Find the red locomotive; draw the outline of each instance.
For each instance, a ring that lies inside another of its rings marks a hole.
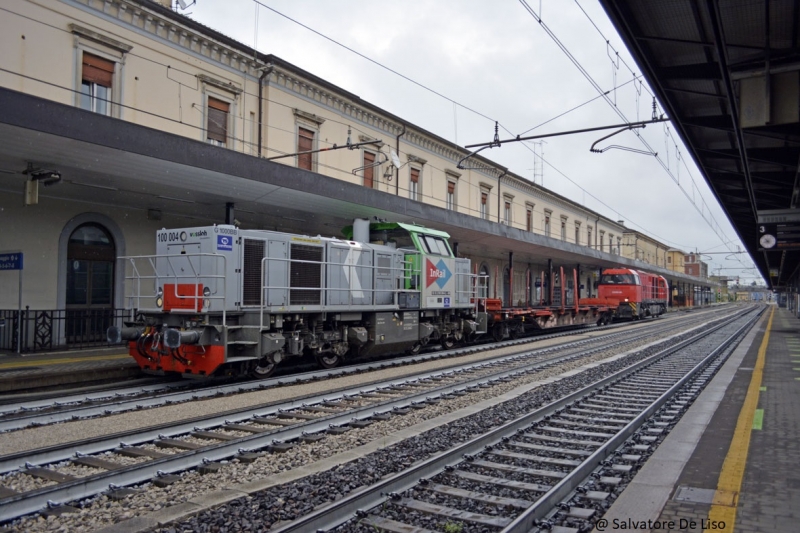
[[[639,319],[651,316],[656,317],[665,313],[668,303],[669,292],[667,280],[662,276],[627,268],[613,268],[603,270],[598,285],[598,299],[616,308],[615,319]]]

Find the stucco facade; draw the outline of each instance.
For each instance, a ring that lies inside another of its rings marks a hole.
[[[662,266],[666,248],[644,234],[633,234],[622,225],[533,183],[484,157],[472,157],[464,169],[457,168],[467,151],[274,56],[258,54],[246,46],[175,13],[157,3],[144,0],[8,0],[0,24],[0,86],[202,142],[209,142],[254,157],[271,158],[284,165],[303,167],[329,177],[585,247]],[[154,229],[210,222],[210,215],[201,211],[189,216],[116,207],[102,203],[104,182],[71,177],[69,186],[86,187],[86,202],[55,201],[43,189],[37,202],[26,205],[25,191],[4,187],[0,200],[0,213],[4,227],[14,230],[0,232],[0,252],[25,247],[26,304],[33,309],[64,309],[69,257],[66,241],[82,223],[104,227],[114,244],[116,256],[154,253]],[[498,257],[477,258],[476,267],[491,273],[490,295],[523,304],[538,297],[533,282],[548,265],[540,263],[513,265]],[[17,278],[12,274],[0,273],[0,310],[17,308]],[[588,268],[579,275],[584,295],[592,295],[592,273]],[[166,201],[183,202],[183,191],[177,190]],[[115,289],[113,305],[122,307],[121,292]],[[355,149],[332,149],[358,143],[364,143]],[[513,278],[510,296],[505,293],[509,278]],[[392,152],[399,158],[399,169],[392,162]]]

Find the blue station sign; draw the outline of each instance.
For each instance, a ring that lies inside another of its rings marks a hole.
[[[23,253],[19,252],[4,252],[0,254],[0,271],[7,270],[23,270]]]

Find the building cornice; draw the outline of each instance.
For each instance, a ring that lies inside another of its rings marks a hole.
[[[157,13],[157,9],[167,9],[154,3],[152,9],[143,2],[130,0],[71,0],[76,3],[84,6],[90,10],[102,13],[104,16],[116,19],[121,23],[131,26],[144,33],[156,38],[165,40],[178,47],[190,50],[212,61],[222,64],[240,72],[244,72],[255,77],[259,76],[256,69],[262,62],[212,38],[205,36],[197,31],[172,19]]]
[[[232,84],[232,83],[217,79],[213,77],[203,74],[199,74],[196,76],[198,80],[205,84],[210,85],[237,95],[241,94],[243,91],[243,89]]]
[[[111,38],[101,34],[95,31],[76,24],[72,23],[68,25],[70,32],[84,38],[101,44],[105,46],[123,53],[129,53],[133,46]]]
[[[237,41],[154,2],[146,0],[68,0],[103,16],[119,21],[120,25],[133,28],[147,35],[198,55],[209,61],[257,79],[261,73],[260,67],[270,61],[275,67],[268,76],[268,80],[281,88],[311,100],[346,117],[350,117],[370,127],[395,137],[403,133],[403,141],[455,163],[461,160],[468,152],[462,148],[415,127],[374,106],[357,103],[358,97],[345,90],[334,86],[274,56],[261,54]],[[469,165],[466,169],[473,170],[541,200],[564,209],[602,220],[612,226],[618,226],[612,220],[532,184],[518,176],[507,173],[507,169],[478,155],[469,159]],[[226,84],[225,89],[234,89]],[[84,27],[89,33],[94,31]]]

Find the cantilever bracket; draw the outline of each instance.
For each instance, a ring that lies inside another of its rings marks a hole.
[[[624,127],[614,132],[595,141],[590,148],[590,152],[595,153],[603,153],[608,150],[613,149],[618,149],[646,155],[653,155],[657,156],[657,153],[618,145],[611,145],[601,149],[597,149],[595,148],[597,144],[614,136],[625,131],[641,128],[645,128],[646,124],[639,124],[637,125],[632,125]]]
[[[379,166],[384,163],[388,162],[389,158],[384,152],[379,151],[378,154],[384,157],[383,161],[377,161],[369,165],[365,165],[352,170],[352,174],[355,175],[359,172],[365,170],[369,168],[374,168]]]
[[[502,143],[499,138],[498,129],[498,123],[496,120],[495,125],[495,131],[493,141],[481,147],[464,157],[457,163],[456,167],[461,170],[476,169],[481,167],[465,167],[461,164],[467,159],[475,155],[483,150],[487,148],[500,147]]]
[[[463,166],[463,162],[477,154],[483,150],[487,148],[492,148],[496,145],[492,144],[481,147],[465,156],[457,163],[456,168],[463,170],[478,169],[482,167],[467,167]]]

